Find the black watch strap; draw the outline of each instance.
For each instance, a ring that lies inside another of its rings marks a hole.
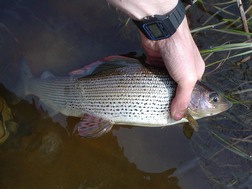
[[[160,40],[166,38],[168,38],[174,34],[179,26],[183,20],[185,16],[185,9],[183,3],[179,0],[177,5],[176,6],[172,11],[165,15],[157,15],[145,17],[144,19],[139,21],[135,20],[133,20],[133,21],[146,37],[151,40]]]
[[[187,4],[191,5],[195,4],[193,3],[197,1],[198,0],[182,0],[182,2]]]

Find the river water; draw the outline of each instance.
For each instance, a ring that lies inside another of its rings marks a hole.
[[[226,112],[216,116],[199,120],[200,132],[192,133],[187,124],[180,124],[175,126],[162,128],[145,128],[122,126],[115,126],[110,133],[96,139],[83,139],[72,135],[71,129],[79,120],[70,116],[67,120],[67,125],[66,129],[48,117],[45,112],[26,100],[22,100],[17,104],[12,102],[16,100],[10,92],[19,84],[18,78],[19,72],[18,63],[23,56],[35,76],[39,76],[44,70],[49,70],[56,75],[64,75],[93,61],[111,55],[120,55],[141,56],[143,52],[135,26],[126,17],[105,1],[97,0],[53,1],[45,0],[1,0],[0,5],[0,51],[1,70],[0,80],[3,85],[0,91],[14,115],[14,121],[19,125],[11,129],[9,138],[0,147],[0,189],[21,189],[38,188],[68,189],[133,188],[159,188],[180,189],[250,188],[252,181],[252,165],[251,158],[252,152],[251,139],[252,135],[251,92],[241,92],[246,89],[251,89],[252,73],[251,59],[241,64],[237,64],[238,58],[228,60],[214,72],[210,72],[217,66],[208,66],[203,80],[209,84],[223,91],[230,97],[240,102],[234,104],[232,108]],[[200,49],[204,49],[230,42],[243,42],[248,40],[244,37],[222,33],[215,31],[206,30],[193,34]],[[196,4],[188,10],[192,30],[202,25],[217,11],[211,6],[204,6]],[[217,23],[226,16],[231,18],[237,17],[238,13],[235,2],[229,9],[234,15],[220,13],[213,17],[208,24]],[[228,52],[218,53],[205,61],[208,65],[212,62],[227,57]],[[241,93],[231,95],[234,90]]]

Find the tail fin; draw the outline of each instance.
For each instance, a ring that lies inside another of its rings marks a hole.
[[[29,80],[33,78],[33,76],[24,58],[25,57],[21,57],[19,61],[19,63],[20,71],[18,84],[16,90],[14,92],[19,96],[23,98],[27,95],[27,91],[26,87],[29,81]]]

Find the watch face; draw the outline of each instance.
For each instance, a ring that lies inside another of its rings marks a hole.
[[[153,39],[154,40],[166,38],[170,36],[169,32],[165,29],[161,22],[152,22],[154,23],[149,23],[144,25],[144,28],[148,35],[149,35],[150,39]]]
[[[185,9],[183,3],[179,0],[178,1],[178,3],[175,8],[168,13],[164,15],[158,15],[146,16],[144,19],[140,20],[133,20],[133,21],[145,36],[149,39],[154,41],[163,39],[171,37],[176,31],[184,19],[185,15]]]
[[[156,23],[155,23],[148,25],[149,30],[151,31],[154,36],[154,37],[159,38],[163,36],[163,34]]]

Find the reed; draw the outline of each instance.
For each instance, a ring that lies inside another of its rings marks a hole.
[[[222,114],[223,117],[219,119],[215,117],[209,118],[207,126],[203,129],[199,128],[199,133],[195,133],[194,137],[193,146],[200,155],[202,161],[199,163],[202,170],[213,184],[222,188],[242,186],[238,188],[245,188],[252,185],[248,178],[252,172],[251,166],[252,164],[252,131],[251,122],[252,118],[251,110],[252,106],[251,71],[252,44],[251,37],[252,17],[250,16],[252,8],[251,1],[249,1],[250,5],[243,6],[241,0],[226,0],[213,4],[208,4],[212,1],[198,1],[199,7],[209,15],[202,23],[200,27],[196,27],[191,30],[192,35],[196,37],[207,34],[214,36],[218,36],[216,41],[211,42],[208,47],[206,46],[200,50],[202,56],[206,63],[206,72],[203,79],[208,80],[213,80],[217,86],[225,87],[225,85],[230,85],[225,93],[225,97],[233,103],[233,107],[229,111]],[[231,77],[226,73],[233,74]],[[238,12],[234,14],[233,10]]]
[[[217,61],[213,62],[208,62],[207,67],[213,66],[221,62],[235,58],[240,58],[242,63],[243,59],[248,60],[252,57],[250,57],[252,46],[251,38],[252,34],[249,26],[252,26],[251,16],[248,20],[246,16],[252,8],[252,4],[246,9],[244,9],[242,2],[239,0],[224,1],[226,2],[217,3],[210,5],[214,10],[207,20],[199,27],[192,29],[191,31],[193,35],[196,35],[203,32],[209,31],[216,32],[216,35],[225,34],[224,37],[228,37],[227,38],[235,36],[235,42],[231,41],[227,44],[216,44],[206,49],[203,49],[200,51],[203,57],[209,57],[214,55],[217,53],[225,51],[230,51],[229,56]],[[229,12],[229,8],[234,7],[235,5],[238,11],[239,9],[240,15],[237,15],[230,11]],[[223,17],[220,21],[213,23],[214,18],[221,15],[225,15],[227,17]],[[203,8],[208,9],[204,7],[210,6],[203,1],[198,1]],[[240,41],[238,43],[237,41],[240,37]],[[242,40],[245,36],[246,40]]]

